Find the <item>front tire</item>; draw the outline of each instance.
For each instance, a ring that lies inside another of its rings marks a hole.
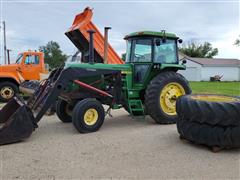
[[[94,132],[98,130],[99,130],[103,123],[105,118],[105,112],[103,107],[101,103],[95,99],[89,98],[88,98],[76,103],[78,104],[74,107],[72,121],[73,119],[73,124],[77,130],[81,133],[85,133]]]
[[[156,123],[161,124],[169,124],[176,123],[176,122],[178,118],[176,111],[176,101],[178,97],[186,94],[190,94],[191,92],[188,81],[181,75],[177,73],[173,72],[163,72],[158,75],[154,78],[152,80],[148,86],[146,91],[145,98],[145,106],[149,115],[154,119]]]
[[[5,81],[7,82],[0,82],[0,102],[7,102],[12,98],[18,93],[18,89],[17,85],[11,82]]]
[[[72,113],[73,107],[72,107],[65,101],[61,99],[58,99],[57,103],[56,104],[56,113],[58,117],[63,123],[67,123],[72,122]]]

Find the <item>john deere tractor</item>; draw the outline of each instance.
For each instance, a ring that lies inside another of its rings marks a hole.
[[[133,116],[141,116],[150,115],[157,124],[166,124],[175,123],[177,119],[175,104],[178,97],[187,94],[191,93],[188,83],[184,77],[176,72],[185,69],[185,64],[179,64],[178,57],[178,42],[181,41],[175,34],[163,32],[155,32],[147,31],[132,33],[125,37],[127,44],[125,64],[111,64],[95,63],[94,58],[93,31],[90,32],[89,53],[89,63],[70,63],[60,68],[53,71],[48,79],[42,83],[40,87],[33,97],[26,104],[21,99],[16,97],[9,102],[1,111],[1,115],[5,113],[4,117],[1,116],[1,122],[5,123],[9,122],[6,128],[2,128],[0,132],[0,144],[15,142],[30,136],[33,130],[37,127],[37,123],[42,117],[51,105],[57,100],[57,106],[56,111],[59,118],[62,122],[72,122],[73,124],[80,133],[85,133],[97,131],[103,124],[105,116],[109,113],[110,109],[117,109],[123,108]],[[103,105],[107,105],[109,109],[104,111]],[[11,136],[8,135],[11,131]]]

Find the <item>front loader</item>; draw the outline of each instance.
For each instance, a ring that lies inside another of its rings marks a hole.
[[[147,31],[132,33],[125,37],[127,44],[125,64],[111,64],[95,63],[93,31],[90,31],[89,58],[88,63],[68,63],[64,66],[52,71],[48,79],[41,83],[39,88],[29,100],[25,102],[19,97],[15,97],[7,104],[3,108],[0,112],[0,123],[4,123],[0,128],[0,145],[21,141],[29,137],[36,127],[38,123],[52,104],[56,102],[56,112],[59,119],[63,122],[72,122],[75,128],[81,133],[88,133],[97,131],[102,125],[107,114],[110,114],[110,110],[124,108],[127,112],[133,116],[141,116],[150,115],[157,124],[166,124],[175,123],[177,119],[177,115],[175,106],[177,98],[185,94],[190,94],[191,90],[185,78],[176,71],[185,69],[185,64],[179,64],[178,57],[178,46],[179,38],[173,33]],[[105,111],[102,105],[107,105],[109,108]]]

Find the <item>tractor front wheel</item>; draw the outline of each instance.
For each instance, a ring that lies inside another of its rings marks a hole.
[[[72,122],[72,113],[73,107],[67,102],[61,99],[58,99],[57,103],[56,104],[56,113],[59,119],[64,123]]]
[[[177,117],[176,106],[176,101],[178,97],[186,94],[190,94],[191,90],[187,81],[183,76],[177,73],[169,71],[170,72],[165,72],[161,73],[154,78],[153,79],[148,86],[146,91],[145,98],[145,106],[147,109],[148,114],[154,119],[156,123],[161,124],[169,124],[174,123],[177,121],[178,115]]]
[[[103,107],[101,103],[95,99],[89,98],[82,100],[79,102],[77,104],[74,108],[73,112],[73,116],[72,121],[73,119],[73,124],[77,130],[81,133],[85,133],[94,132],[98,130],[99,130],[103,123],[105,118],[105,112]]]

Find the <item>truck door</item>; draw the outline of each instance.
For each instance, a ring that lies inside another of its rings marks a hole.
[[[25,55],[24,61],[22,63],[22,75],[25,80],[39,80],[40,78],[40,74],[39,74],[41,69],[39,59],[39,55],[35,54],[29,54]]]

